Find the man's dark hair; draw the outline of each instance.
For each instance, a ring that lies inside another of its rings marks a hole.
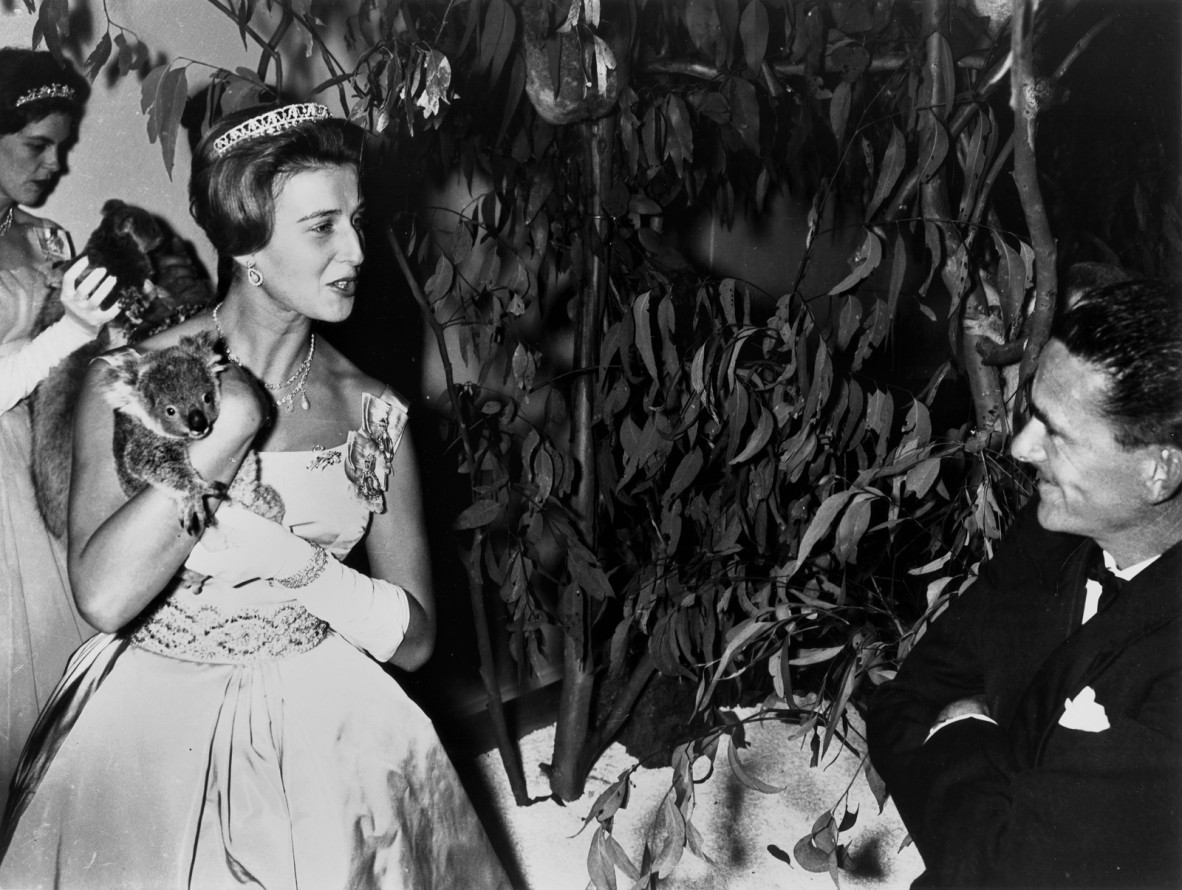
[[[1073,356],[1101,367],[1111,381],[1101,409],[1113,424],[1116,441],[1124,447],[1172,444],[1182,448],[1182,285],[1172,282],[1144,279],[1116,283],[1084,293],[1079,300],[1056,317],[1050,336],[1062,342]]]

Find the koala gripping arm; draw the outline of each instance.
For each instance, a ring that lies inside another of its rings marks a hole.
[[[116,417],[114,444],[117,472],[125,494],[132,496],[149,484],[168,495],[177,503],[179,524],[191,535],[199,535],[212,518],[205,504],[205,497],[223,498],[228,490],[222,482],[205,480],[192,465],[186,441],[159,436],[124,414]]]
[[[189,443],[209,434],[218,415],[220,398],[217,377],[224,368],[224,359],[213,349],[213,335],[200,334],[191,338],[182,338],[178,345],[140,356],[134,349],[120,350],[103,357],[108,369],[102,393],[116,412],[113,443],[117,471],[123,491],[131,497],[148,483],[176,500],[181,526],[190,534],[198,536],[213,519],[204,499],[225,497],[226,487],[221,481],[208,482],[195,470],[189,455]]]

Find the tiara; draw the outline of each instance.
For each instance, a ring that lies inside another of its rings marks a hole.
[[[284,106],[252,118],[232,128],[214,140],[214,152],[217,157],[223,157],[232,146],[242,141],[265,135],[276,135],[307,121],[323,120],[331,116],[329,110],[325,105],[314,103],[305,103]]]
[[[15,102],[15,108],[38,100],[59,98],[73,101],[76,94],[73,88],[64,84],[52,83],[29,91],[21,95]]]

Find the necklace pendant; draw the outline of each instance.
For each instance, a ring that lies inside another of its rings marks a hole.
[[[307,411],[310,409],[310,403],[305,393],[301,393],[300,403],[302,410]]]

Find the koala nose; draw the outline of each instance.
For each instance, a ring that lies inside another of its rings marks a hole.
[[[194,437],[199,437],[204,435],[209,431],[210,425],[204,412],[199,409],[194,408],[188,413],[187,420],[190,431],[190,435]]]

